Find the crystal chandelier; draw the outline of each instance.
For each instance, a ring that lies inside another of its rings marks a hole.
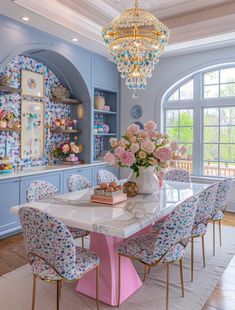
[[[119,72],[121,73],[121,77],[126,79],[126,84],[129,89],[133,91],[133,98],[137,98],[137,90],[146,89],[147,79],[151,77],[155,66],[159,60],[159,56],[164,52],[164,47],[168,44],[169,36],[169,29],[154,16],[149,12],[138,7],[138,0],[135,0],[135,7],[127,10],[108,24],[102,31],[102,35],[105,43],[108,47]]]

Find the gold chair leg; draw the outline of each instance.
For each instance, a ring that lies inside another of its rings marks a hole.
[[[97,266],[96,269],[96,298],[97,310],[99,310],[99,266]]]
[[[62,281],[57,281],[56,285],[57,283],[57,305],[56,309],[59,310],[60,306],[60,292],[61,286],[60,282]]]
[[[148,270],[148,265],[145,265],[144,263],[144,273],[143,282],[145,282],[147,275],[147,273],[149,269]]]
[[[118,300],[117,305],[119,308],[120,304],[120,298],[121,282],[121,256],[122,255],[118,254]]]
[[[204,236],[206,235],[202,235],[201,237],[202,241],[202,249],[203,263],[203,267],[205,268],[206,267],[205,256],[205,249]]]
[[[35,308],[35,304],[36,290],[36,277],[33,273],[33,285],[32,300],[32,310],[36,309]]]
[[[169,304],[169,265],[171,264],[167,263],[166,266],[167,264],[166,279],[166,310],[168,310]]]
[[[62,282],[61,280],[59,283],[59,300],[61,297],[62,283]]]
[[[215,221],[213,221],[213,256],[215,256]]]
[[[148,266],[148,274],[150,274],[151,266]]]
[[[180,264],[180,277],[181,283],[182,297],[184,297],[184,285],[183,270],[183,260],[181,257]]]
[[[194,274],[194,239],[192,236],[191,241],[191,282],[193,282]]]
[[[220,242],[220,246],[222,246],[222,224],[220,219],[219,222],[219,234]]]
[[[82,237],[82,248],[84,248],[84,237]]]

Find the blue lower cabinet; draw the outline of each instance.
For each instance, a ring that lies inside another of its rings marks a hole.
[[[20,179],[18,178],[12,178],[14,179],[5,180],[1,180],[0,183],[0,235],[0,239],[1,239],[16,232],[20,229],[20,225],[18,215],[14,214],[13,214],[9,211],[12,206],[19,205],[20,201],[19,196],[20,198]]]
[[[20,202],[21,204],[26,202],[27,201],[26,197],[26,193],[27,189],[31,182],[36,181],[44,181],[48,182],[52,184],[58,189],[60,193],[63,193],[63,173],[59,172],[57,173],[55,173],[41,174],[28,177],[23,177],[21,178],[20,187]]]
[[[119,179],[120,179],[120,173],[119,169],[109,165],[99,165],[101,166],[96,166],[94,169],[94,177],[93,175],[94,182],[94,186],[98,185],[97,184],[97,174],[99,170],[107,170],[111,172]]]
[[[93,186],[93,167],[90,167],[86,168],[79,168],[67,171],[64,171],[63,176],[63,189],[64,193],[68,192],[68,188],[67,184],[68,178],[70,175],[77,174],[81,175],[87,178],[91,183]]]

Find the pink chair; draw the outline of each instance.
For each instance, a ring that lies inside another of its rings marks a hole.
[[[121,273],[120,270],[120,260],[122,256],[137,260],[144,264],[145,268],[144,279],[145,280],[148,269],[162,263],[166,263],[167,267],[166,290],[166,309],[168,309],[169,297],[169,264],[178,261],[180,262],[180,276],[181,280],[182,296],[184,296],[183,267],[183,258],[185,253],[185,249],[189,239],[190,238],[197,206],[197,197],[191,197],[178,205],[170,215],[166,217],[159,227],[157,234],[140,235],[128,238],[118,248],[119,275],[118,284],[118,306],[120,303],[120,287],[121,283],[120,278]]]
[[[96,268],[96,299],[97,309],[99,309],[99,269],[100,259],[96,254],[86,249],[79,247],[75,247],[74,240],[70,232],[64,224],[55,218],[34,208],[26,207],[22,207],[19,211],[19,215],[22,226],[26,249],[33,273],[33,283],[32,306],[32,310],[35,310],[36,284],[36,279],[38,278],[45,281],[52,282],[57,284],[57,310],[59,310],[59,304],[61,293],[61,289],[62,281],[73,281],[78,280],[91,270]]]
[[[92,186],[89,180],[85,177],[81,175],[77,174],[73,174],[68,177],[68,179],[67,184],[69,192],[77,191],[80,190],[92,187]]]
[[[111,172],[107,170],[103,169],[102,169],[98,171],[97,176],[97,184],[99,185],[101,183],[107,183],[114,182],[118,182],[118,178]]]

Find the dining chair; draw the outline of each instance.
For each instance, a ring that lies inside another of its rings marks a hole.
[[[79,174],[73,174],[68,177],[67,184],[69,192],[72,192],[88,188],[92,187],[92,185],[90,181],[85,177]]]
[[[215,200],[214,207],[210,220],[212,222],[213,226],[213,256],[215,256],[215,246],[216,242],[215,225],[217,221],[219,225],[219,232],[220,246],[222,246],[222,221],[224,217],[224,213],[226,209],[228,204],[229,196],[232,184],[232,179],[228,178],[218,183],[218,187]]]
[[[182,296],[184,296],[183,265],[183,258],[185,253],[185,249],[190,238],[196,210],[198,197],[197,196],[193,196],[179,204],[170,215],[167,216],[161,224],[158,231],[153,231],[154,233],[150,234],[140,235],[128,238],[118,247],[118,305],[120,305],[121,273],[121,258],[122,256],[134,259],[144,264],[144,277],[143,281],[145,281],[147,273],[150,267],[153,267],[161,263],[165,263],[167,268],[166,275],[166,309],[168,309],[169,301],[169,265],[174,262],[179,261],[180,265],[180,273]],[[184,240],[183,244],[180,242]]]
[[[103,169],[101,170],[99,170],[97,174],[97,181],[98,185],[102,183],[118,182],[118,178],[111,172],[107,170]]]
[[[168,171],[165,176],[165,180],[172,181],[181,182],[185,182],[189,183],[191,182],[191,178],[189,172],[186,170],[180,168],[176,168]]]
[[[59,190],[52,184],[48,182],[44,181],[34,181],[29,184],[29,185],[26,191],[26,198],[28,202],[37,201],[48,198],[51,198],[58,195],[59,194]],[[90,234],[90,232],[86,230],[81,229],[69,226],[68,227],[68,228],[74,239],[81,238],[82,238],[82,247],[84,247],[84,237]]]
[[[206,264],[205,259],[205,249],[204,238],[207,231],[207,227],[212,213],[213,212],[216,195],[218,187],[218,183],[215,183],[210,186],[201,192],[199,196],[198,205],[195,216],[194,221],[193,227],[191,235],[191,281],[193,281],[194,273],[194,239],[197,238],[201,238],[202,246],[203,267],[205,268]]]
[[[36,279],[38,278],[44,281],[56,283],[57,291],[56,309],[59,310],[60,304],[62,281],[77,281],[88,272],[96,267],[96,301],[97,309],[99,309],[99,269],[100,259],[95,253],[83,248],[75,246],[73,237],[70,232],[64,224],[54,217],[37,209],[29,207],[23,207],[19,209],[19,215],[22,226],[23,233],[26,249],[28,256],[29,262],[32,268],[33,276],[32,309],[35,310],[36,285]]]

